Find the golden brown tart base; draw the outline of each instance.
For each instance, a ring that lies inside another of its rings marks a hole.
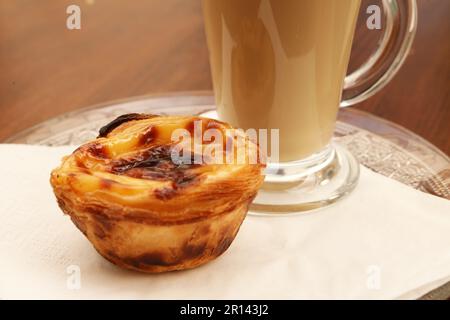
[[[62,164],[51,173],[51,183],[60,207],[86,236],[101,255],[116,265],[130,269],[147,272],[160,272],[192,268],[208,262],[221,254],[228,248],[235,237],[251,203],[263,181],[262,163],[250,164],[247,156],[244,163],[218,164],[195,163],[191,164],[177,164],[170,159],[174,144],[170,138],[174,129],[183,128],[193,133],[194,123],[200,123],[203,130],[214,128],[223,133],[223,143],[235,138],[227,134],[228,125],[219,121],[195,117],[173,116],[169,117],[137,114],[131,114],[120,117],[101,129],[98,139],[85,144],[63,159]],[[246,148],[246,152],[258,152],[258,146],[246,138],[245,145],[235,146],[233,150],[238,153],[236,148]],[[201,147],[205,148],[220,141],[209,141]],[[232,150],[223,148],[223,156]]]

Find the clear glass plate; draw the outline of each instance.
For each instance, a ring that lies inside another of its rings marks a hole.
[[[433,145],[406,129],[393,123],[361,111],[350,108],[340,110],[335,132],[335,139],[346,146],[362,164],[376,172],[406,184],[424,192],[450,199],[450,159]],[[211,92],[182,92],[173,94],[144,96],[106,103],[64,114],[51,119],[19,133],[5,141],[9,143],[20,143],[56,146],[63,145],[78,145],[96,137],[98,133],[98,129],[111,120],[120,115],[128,113],[185,114],[199,114],[215,108],[214,99]]]

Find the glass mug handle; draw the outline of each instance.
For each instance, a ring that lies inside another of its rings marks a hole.
[[[417,7],[416,0],[382,0],[385,16],[386,14],[385,30],[377,49],[361,67],[352,73],[346,76],[344,80],[344,87],[340,106],[345,107],[350,106],[363,101],[372,96],[385,86],[396,74],[405,60],[413,42],[417,26]]]

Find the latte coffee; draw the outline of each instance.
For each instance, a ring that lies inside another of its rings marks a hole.
[[[350,54],[353,36],[361,0],[203,0],[204,15],[217,108],[220,118],[238,128],[271,129],[279,129],[280,145],[279,153],[280,161],[292,161],[302,159],[322,150],[329,143],[333,132]]]

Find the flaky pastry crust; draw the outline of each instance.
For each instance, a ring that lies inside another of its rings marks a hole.
[[[182,128],[194,135],[194,123],[200,123],[203,131],[213,127],[223,133],[224,145],[237,137],[228,135],[226,130],[232,128],[227,124],[216,120],[194,117],[130,114],[119,117],[101,129],[98,138],[81,146],[70,155],[63,158],[61,165],[52,171],[50,180],[60,208],[69,215],[74,223],[86,236],[101,255],[116,265],[130,269],[147,272],[159,272],[192,268],[208,262],[223,253],[234,239],[253,199],[263,181],[262,170],[264,166],[259,162],[251,165],[247,156],[244,163],[218,164],[197,163],[185,164],[172,161],[171,154],[175,145],[171,136],[174,130]],[[248,152],[258,152],[258,146],[247,138],[244,145],[233,144],[233,148],[221,148],[224,158],[232,150],[238,155],[237,149],[245,147]],[[205,148],[220,141],[203,141],[200,148]],[[199,150],[192,146],[191,157]]]

